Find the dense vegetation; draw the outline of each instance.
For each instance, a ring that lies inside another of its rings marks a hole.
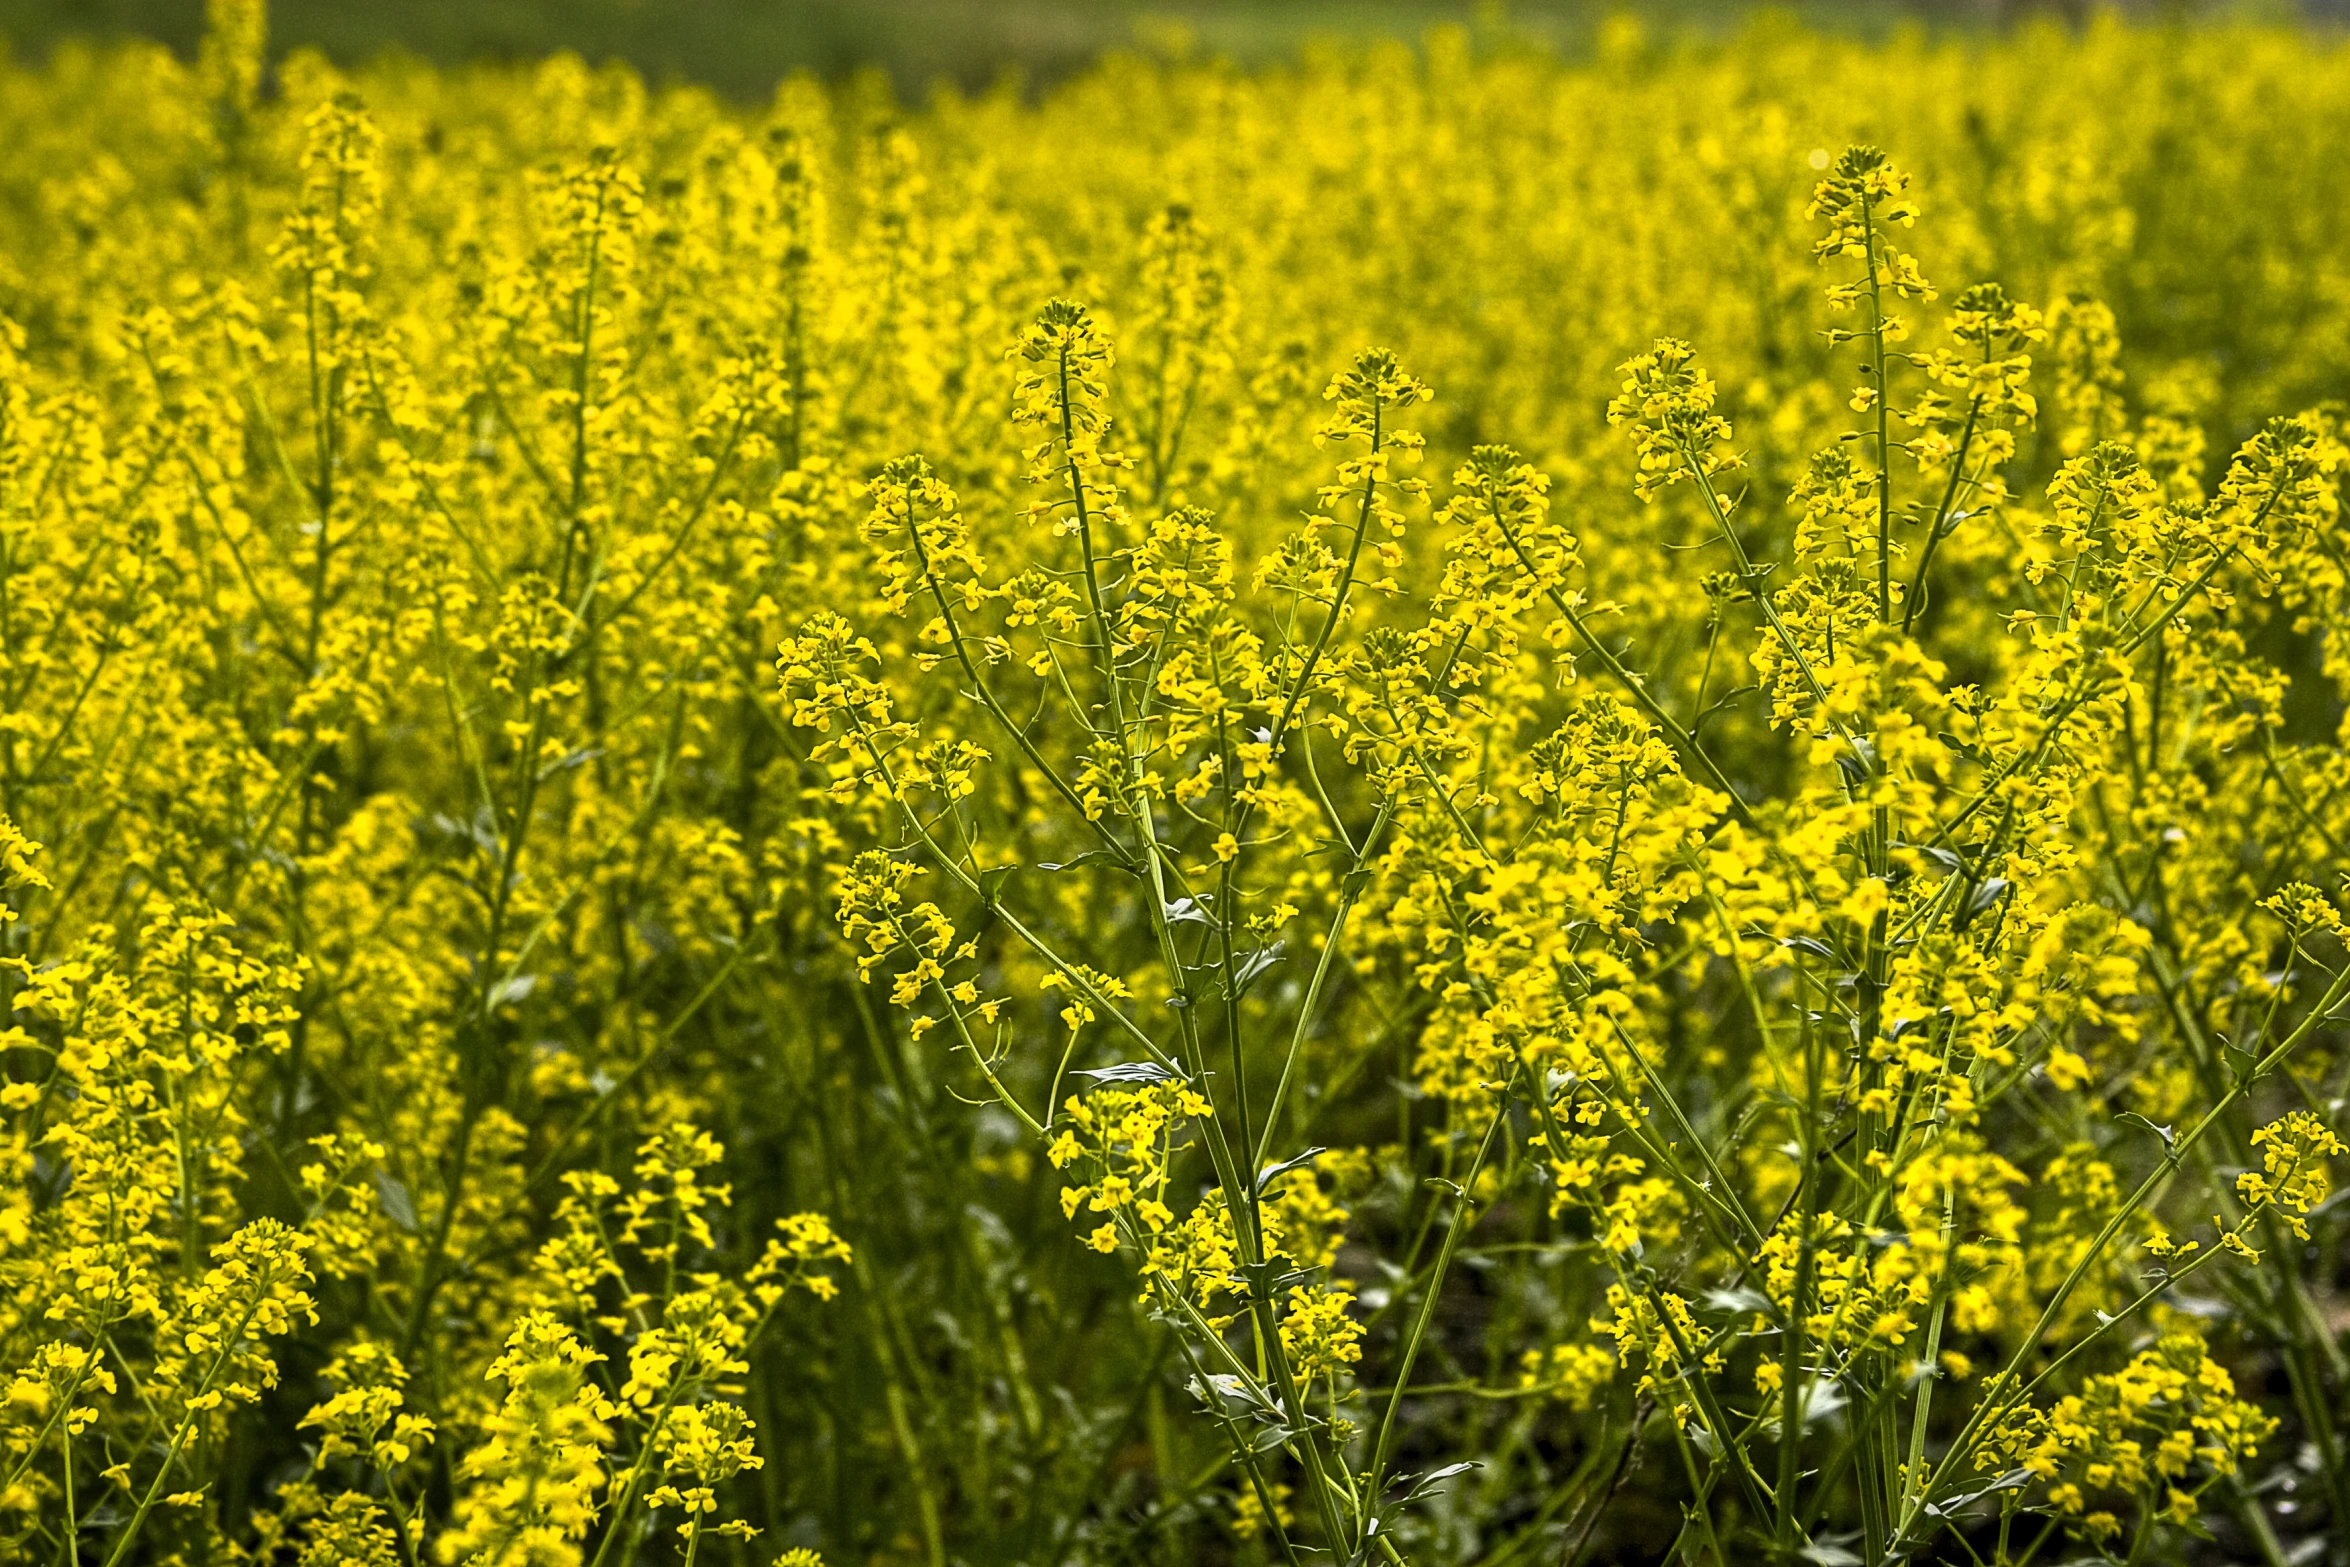
[[[253,0],[222,0],[196,63],[131,45],[0,73],[0,1154],[0,1555],[37,1563],[1429,1562],[2342,1561],[2350,1543],[2343,1204],[2350,543],[2339,509],[2350,329],[2350,60],[2288,30],[2058,32],[1869,48],[1763,24],[1718,49],[1660,50],[1618,25],[1589,69],[1453,34],[1261,72],[1124,58],[1032,102],[790,85],[756,111],[561,58],[529,70],[271,64]]]
[[[484,60],[529,61],[567,49],[593,62],[625,60],[657,84],[680,78],[744,99],[762,99],[793,69],[833,76],[879,71],[911,99],[940,79],[980,88],[1010,75],[1033,86],[1061,81],[1108,50],[1137,45],[1221,54],[1252,65],[1285,59],[1316,39],[1416,41],[1430,27],[1462,24],[1486,39],[1512,37],[1579,54],[1615,6],[1592,0],[787,0],[275,0],[269,28],[278,49],[313,47],[340,63],[366,61],[391,48],[449,65]],[[205,30],[206,0],[0,0],[0,30],[23,57],[42,58],[64,40],[130,35],[158,39],[192,59]],[[1901,27],[1980,29],[2037,15],[2079,21],[2087,0],[1781,0],[1778,10],[1812,24],[1870,37]],[[1743,0],[1636,0],[1631,9],[1654,28],[1718,34],[1736,25]],[[2173,18],[2226,11],[2241,13],[2246,0],[2119,0],[2126,10]],[[2295,7],[2338,23],[2347,0],[2264,0],[2285,16]]]

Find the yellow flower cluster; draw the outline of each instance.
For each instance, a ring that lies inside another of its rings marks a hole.
[[[875,83],[790,82],[755,106],[569,59],[456,72],[270,54],[259,0],[215,0],[196,60],[125,44],[0,73],[0,1160],[0,1559],[552,1567],[1151,1560],[2032,1562],[2063,1539],[2119,1558],[2296,1560],[2350,1534],[2341,1172],[2350,1059],[2350,547],[2346,547],[2350,57],[2283,29],[2046,31],[1861,45],[1762,20],[1720,43],[1663,44],[1615,22],[1579,64],[1491,19],[1405,47],[1331,48],[1255,76],[1154,46],[1045,91],[895,102]]]
[[[2203,1493],[2232,1476],[2277,1429],[2277,1422],[2238,1397],[2230,1373],[2208,1357],[2202,1337],[2191,1325],[2178,1325],[2116,1373],[2091,1378],[2082,1391],[2001,1431],[1985,1458],[2006,1454],[2017,1462],[2019,1475],[2048,1486],[2048,1502],[2067,1529],[2095,1549],[2107,1548],[2134,1521],[2132,1549],[2142,1549],[2158,1524],[2194,1525]]]

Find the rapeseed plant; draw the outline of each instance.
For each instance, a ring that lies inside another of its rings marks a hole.
[[[2350,77],[2338,52],[2286,31],[2125,28],[1860,47],[1758,22],[1729,47],[1665,47],[1612,25],[1596,70],[1484,30],[1243,76],[1216,64],[1119,57],[1037,101],[788,84],[755,109],[568,60],[476,72],[270,59],[257,0],[218,0],[197,62],[123,45],[0,75],[0,569],[0,1556],[50,1562],[448,1563],[1974,1561],[2350,1560],[2339,1170],[2350,1086],[2343,225]]]

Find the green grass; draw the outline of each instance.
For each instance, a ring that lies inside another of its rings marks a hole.
[[[595,60],[626,58],[655,79],[700,80],[738,97],[763,97],[785,73],[806,68],[833,77],[865,66],[885,69],[909,93],[942,76],[976,87],[1012,71],[1037,80],[1060,75],[1109,49],[1133,44],[1155,22],[1177,22],[1205,52],[1251,62],[1284,57],[1315,37],[1417,39],[1429,26],[1449,22],[1491,25],[1504,11],[1469,0],[991,0],[277,0],[272,9],[273,49],[315,45],[340,60],[356,62],[395,46],[437,61],[535,57],[566,48]],[[67,36],[146,35],[191,52],[202,26],[202,0],[0,0],[0,29],[20,54],[39,54]],[[1792,0],[1780,7],[1818,25],[1871,32],[1914,20],[1942,26],[1983,26],[2025,9],[2078,10],[2080,0]],[[1613,6],[1606,0],[1521,0],[1507,9],[1507,25],[1572,50]],[[1643,0],[1632,7],[1664,27],[1719,30],[1749,8],[1739,0]]]

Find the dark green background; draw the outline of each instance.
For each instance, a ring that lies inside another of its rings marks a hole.
[[[568,48],[594,59],[629,58],[655,80],[690,78],[747,98],[765,95],[784,74],[801,67],[835,76],[866,65],[886,69],[908,93],[941,76],[975,87],[1015,71],[1034,81],[1062,74],[1101,51],[1135,42],[1138,22],[1154,17],[1184,24],[1203,51],[1253,62],[1287,55],[1312,37],[1415,37],[1437,22],[1503,24],[1573,51],[1608,11],[1625,8],[1605,0],[1519,0],[1506,8],[1463,0],[996,0],[277,0],[272,9],[273,50],[312,44],[349,63],[397,46],[440,61],[533,57]],[[37,56],[64,37],[144,34],[191,52],[202,25],[203,0],[0,0],[0,27],[19,56]],[[1991,27],[2033,10],[2078,17],[2089,0],[1793,0],[1780,7],[1816,24],[1868,33],[1914,23],[1946,28]],[[2134,11],[2342,15],[2348,0],[2137,0]],[[1663,29],[1720,30],[1749,8],[1738,0],[1643,0],[1632,7]]]

